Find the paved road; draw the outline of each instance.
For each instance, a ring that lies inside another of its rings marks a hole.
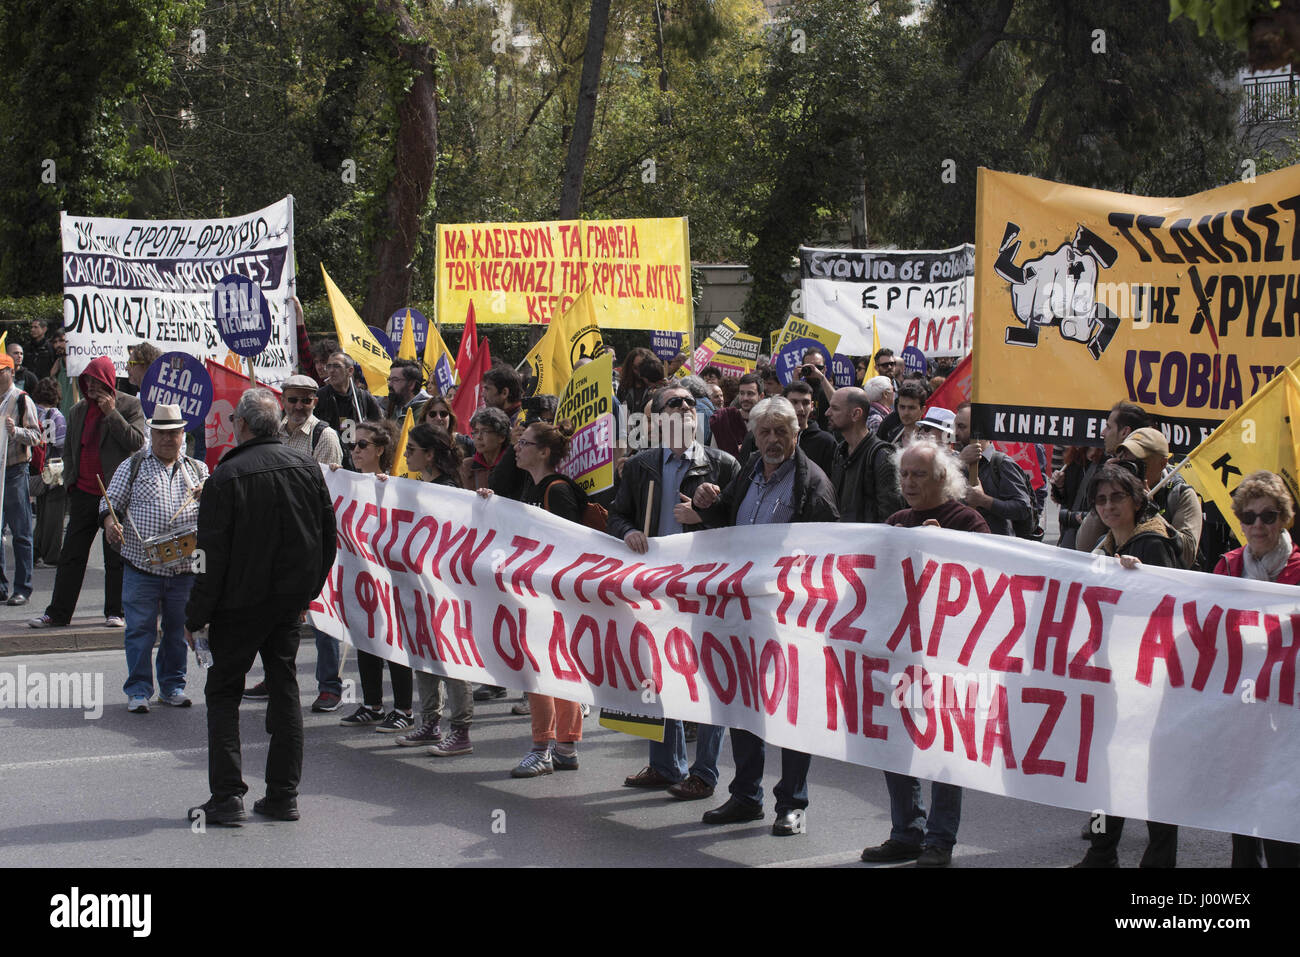
[[[312,715],[314,647],[304,646],[299,659],[306,730],[306,754],[299,823],[257,823],[193,834],[184,810],[206,799],[205,710],[200,693],[192,709],[155,708],[149,715],[128,714],[121,690],[126,665],[120,651],[0,657],[0,671],[102,673],[106,706],[97,721],[72,710],[0,710],[0,789],[6,814],[0,826],[0,866],[324,866],[831,866],[866,867],[857,861],[862,846],[883,841],[890,825],[882,773],[824,759],[813,760],[808,834],[781,839],[769,835],[770,821],[711,829],[700,822],[701,812],[723,801],[685,802],[620,786],[623,777],[645,764],[645,743],[587,722],[580,771],[527,780],[510,779],[508,772],[528,747],[529,720],[509,714],[509,699],[481,705],[473,728],[474,755],[440,760],[393,746],[391,736],[338,726],[339,715]],[[1064,867],[1082,857],[1081,813],[967,791],[954,867]],[[249,702],[241,710],[250,801],[264,793],[260,777],[266,753],[261,704]],[[1184,829],[1179,851],[1182,866],[1227,866],[1227,835]],[[1123,838],[1121,862],[1134,867],[1146,837],[1139,825]],[[723,782],[731,780],[730,745],[723,748]],[[769,760],[769,794],[779,762]],[[357,680],[350,660],[344,673]]]

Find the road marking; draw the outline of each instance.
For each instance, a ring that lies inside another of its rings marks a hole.
[[[208,750],[207,746],[163,751],[149,751],[107,755],[95,755],[30,762],[14,763],[0,765],[0,772],[59,767],[127,760],[138,760],[159,757],[179,757],[185,755],[207,754]],[[246,743],[241,747],[244,752],[269,747],[269,742]]]

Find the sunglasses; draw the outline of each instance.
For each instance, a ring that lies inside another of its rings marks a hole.
[[[1248,527],[1254,525],[1257,520],[1262,520],[1264,524],[1271,525],[1278,521],[1280,517],[1280,511],[1270,509],[1266,511],[1257,513],[1253,511],[1244,511],[1239,514],[1240,522],[1243,527]]]
[[[451,414],[449,410],[441,409],[443,410],[431,410],[430,417],[449,418]]]
[[[354,448],[364,450],[372,447],[375,443],[369,440],[361,439],[354,443]]]
[[[676,396],[665,402],[665,407],[671,409],[676,409],[684,406],[688,408],[696,408],[696,401],[693,397],[687,396]]]
[[[295,397],[285,396],[284,399],[285,403],[291,405],[309,405],[313,402],[315,397]]]

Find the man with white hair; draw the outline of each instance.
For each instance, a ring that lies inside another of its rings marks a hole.
[[[894,391],[893,381],[886,375],[878,375],[867,380],[863,387],[870,405],[870,411],[867,418],[866,426],[868,431],[878,435],[882,422],[893,413]]]
[[[860,857],[864,862],[881,863],[916,859],[918,867],[937,867],[949,865],[959,826],[962,790],[955,785],[931,782],[931,809],[927,817],[922,798],[920,781],[912,776],[886,771],[885,776],[890,797],[892,826],[890,837],[881,846],[865,848]],[[967,486],[959,461],[929,437],[919,437],[898,453],[898,468],[901,490],[908,507],[890,517],[887,524],[907,528],[925,526],[988,533],[990,528],[977,511],[961,503]]]
[[[750,414],[759,454],[723,489],[712,483],[700,483],[691,502],[707,528],[797,522],[837,522],[839,517],[834,490],[826,474],[797,447],[798,417],[788,399],[774,396],[755,405]],[[729,789],[731,796],[722,806],[704,814],[706,825],[761,820],[764,741],[749,731],[732,728],[731,737],[736,773]],[[782,748],[782,775],[774,791],[777,815],[771,832],[779,837],[800,834],[806,831],[807,776],[811,758],[805,753]]]
[[[237,825],[248,817],[242,799],[248,788],[242,777],[239,712],[246,676],[256,657],[262,658],[269,693],[266,726],[271,738],[266,767],[267,795],[254,804],[256,813],[282,820],[298,820],[297,789],[301,774],[303,734],[296,669],[301,623],[307,607],[320,592],[336,557],[335,515],[319,464],[305,453],[286,447],[280,439],[281,406],[269,389],[253,388],[242,394],[233,417],[238,444],[227,452],[205,486],[199,509],[197,538],[205,566],[193,586],[185,611],[186,641],[193,647],[193,633],[211,625],[209,641],[212,657],[206,683],[210,800],[189,811],[191,821],[201,815],[207,824]]]

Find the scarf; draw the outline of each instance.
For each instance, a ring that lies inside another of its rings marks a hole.
[[[1259,558],[1254,556],[1249,546],[1243,547],[1243,577],[1254,580],[1271,582],[1275,581],[1289,559],[1293,546],[1291,538],[1287,530],[1283,529],[1278,544],[1270,552]]]

